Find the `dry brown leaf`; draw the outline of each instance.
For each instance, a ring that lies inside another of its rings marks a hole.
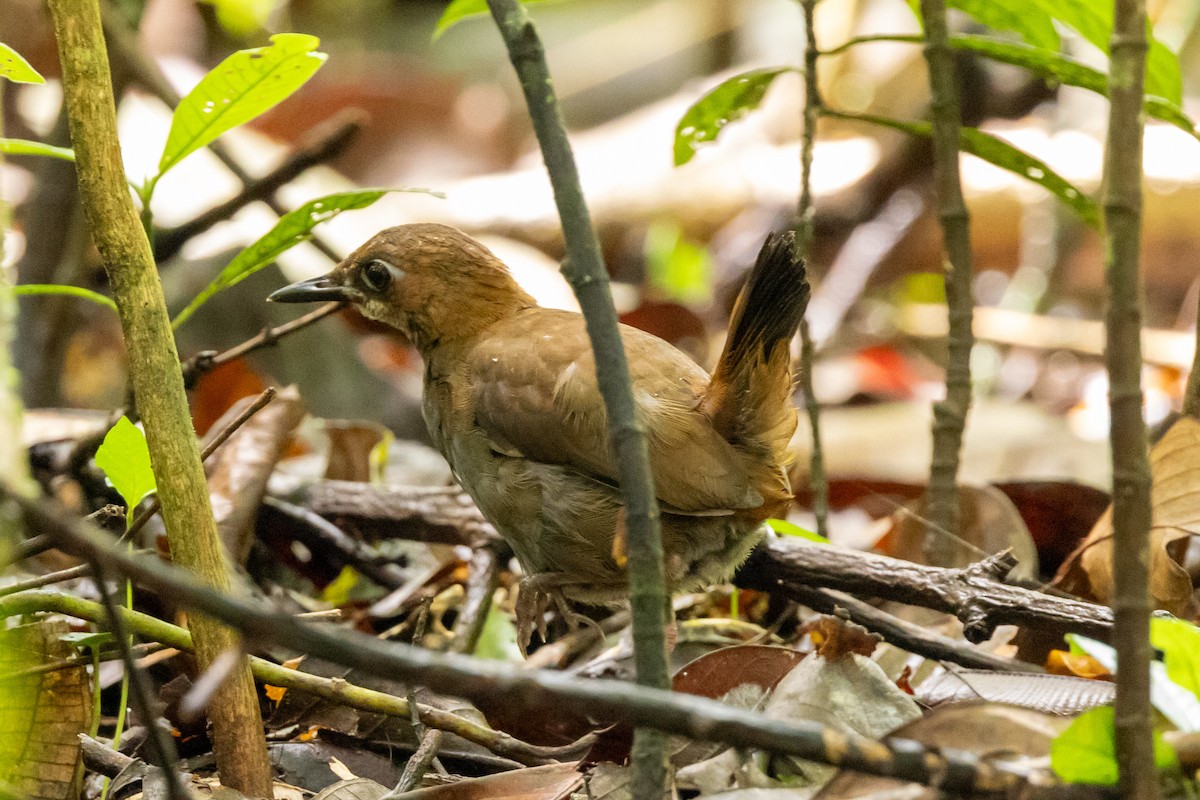
[[[1047,671],[1052,674],[1072,676],[1091,679],[1110,679],[1114,676],[1109,670],[1092,657],[1086,654],[1076,654],[1061,650],[1052,650],[1047,658],[1045,666]]]
[[[741,685],[751,683],[768,692],[807,654],[788,648],[762,645],[738,645],[712,651],[693,660],[679,670],[673,678],[673,691],[720,699]]]
[[[823,615],[807,627],[807,631],[817,648],[816,652],[831,662],[835,662],[852,653],[856,653],[870,657],[881,640],[879,636],[871,633],[861,626],[829,615]]]
[[[219,533],[227,551],[238,564],[244,564],[253,541],[253,526],[269,477],[305,413],[297,388],[291,385],[279,391],[272,402],[260,410],[244,424],[211,456],[206,465],[210,495]],[[216,424],[215,430],[222,430],[249,406],[254,398],[244,398],[234,404]]]
[[[578,770],[577,762],[519,769],[478,778],[467,779],[451,784],[408,792],[396,797],[406,800],[561,800],[582,786],[583,776]]]
[[[1184,619],[1195,620],[1198,611],[1193,584],[1186,561],[1192,533],[1200,533],[1200,483],[1195,476],[1200,467],[1200,421],[1182,416],[1150,451],[1150,462],[1152,478],[1152,528],[1150,532],[1150,591],[1155,606]],[[1110,506],[1079,547],[1069,556],[1056,576],[1054,584],[1057,588],[1099,603],[1109,603],[1113,588],[1112,544],[1112,510]]]

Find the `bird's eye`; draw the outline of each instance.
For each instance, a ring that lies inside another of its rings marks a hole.
[[[367,289],[377,293],[384,293],[392,283],[394,269],[390,264],[378,259],[367,262],[362,268],[360,274],[362,282]]]

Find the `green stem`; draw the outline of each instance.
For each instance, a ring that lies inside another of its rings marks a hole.
[[[1110,385],[1110,431],[1113,478],[1113,577],[1114,643],[1119,659],[1115,705],[1115,741],[1120,795],[1131,800],[1156,800],[1159,791],[1153,755],[1149,670],[1152,656],[1150,643],[1149,540],[1151,525],[1151,483],[1141,386],[1141,288],[1139,270],[1142,198],[1143,128],[1142,107],[1145,69],[1147,20],[1144,0],[1116,0],[1109,68],[1110,109],[1102,184],[1105,228],[1105,261],[1108,290],[1106,361]]]
[[[670,685],[666,653],[667,597],[658,506],[651,473],[645,431],[637,417],[627,363],[599,245],[581,189],[579,177],[539,37],[528,12],[515,0],[487,0],[523,89],[532,123],[542,150],[562,224],[567,257],[562,270],[580,302],[595,357],[598,384],[605,403],[609,433],[618,464],[618,476],[625,507],[625,524],[629,558],[627,571],[633,622],[634,656],[638,684],[666,690]],[[666,736],[639,728],[634,736],[631,785],[634,798],[661,798],[668,785]]]
[[[145,426],[172,558],[219,591],[229,591],[230,575],[216,529],[162,289],[147,237],[134,206],[124,173],[116,131],[115,104],[97,0],[50,0],[62,70],[63,87],[82,201],[94,241],[113,288],[127,349],[129,369],[137,406]],[[272,779],[257,696],[247,660],[243,657],[208,706],[216,759],[223,783],[249,796],[271,797]],[[191,619],[199,669],[207,669],[222,652],[241,650],[238,636],[230,629],[202,616]]]
[[[950,48],[944,0],[921,0],[920,8],[925,30],[926,44],[924,50],[930,76],[932,131],[939,216],[948,260],[945,285],[949,317],[948,348],[945,375],[945,399],[934,406],[932,457],[925,509],[927,523],[924,553],[928,564],[950,564],[960,526],[957,481],[962,438],[971,401],[970,356],[973,344],[972,258],[968,214],[961,190],[958,146],[961,126],[953,52]]]
[[[796,229],[798,257],[807,261],[811,254],[815,211],[811,185],[812,162],[817,126],[822,107],[818,78],[818,59],[820,52],[817,47],[814,24],[816,0],[802,0],[806,29],[805,66],[804,74],[805,88],[804,122],[801,143],[801,186]],[[823,454],[820,425],[820,407],[813,382],[813,366],[815,351],[806,317],[800,325],[801,351],[800,377],[812,442],[809,482],[812,494],[812,506],[819,536],[828,537],[828,501],[829,489]]]

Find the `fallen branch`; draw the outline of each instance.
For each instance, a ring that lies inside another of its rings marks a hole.
[[[356,532],[368,540],[399,538],[428,543],[472,545],[481,541],[498,540],[499,536],[478,510],[471,498],[458,486],[443,487],[377,486],[365,483],[327,480],[317,482],[307,487],[304,497],[296,501],[347,531]]]
[[[348,535],[335,525],[309,509],[291,504],[269,496],[264,498],[259,514],[259,524],[269,526],[280,525],[284,527],[288,538],[299,542],[319,557],[331,559],[335,568],[349,566],[378,585],[390,591],[404,586],[407,582],[403,571],[393,558],[385,558],[358,539]]]
[[[1012,564],[1000,556],[963,569],[929,567],[884,556],[825,545],[814,545],[790,538],[778,538],[759,547],[733,579],[739,587],[780,593],[805,604],[812,586],[839,591],[860,597],[885,599],[951,613],[964,623],[964,633],[970,641],[983,641],[998,625],[1015,624],[1059,632],[1077,632],[1107,641],[1111,633],[1112,614],[1106,607],[1001,583]],[[428,488],[393,485],[382,486],[336,481],[320,481],[311,485],[301,503],[345,529],[370,538],[403,538],[432,543],[472,545],[474,535],[496,536],[471,500],[459,487]],[[913,652],[935,658],[943,657],[935,652],[917,649],[919,643],[912,639]]]
[[[789,595],[816,611],[845,618],[882,637],[885,642],[902,649],[922,656],[971,668],[1010,672],[1042,673],[1043,669],[1036,665],[1015,659],[1002,657],[976,648],[960,640],[941,635],[914,623],[897,617],[843,592],[792,584]]]
[[[1105,606],[1055,596],[998,582],[1015,565],[1010,556],[995,556],[965,568],[951,569],[926,566],[870,553],[788,539],[770,539],[756,549],[735,576],[735,583],[742,588],[779,592],[799,599],[802,588],[815,586],[841,591],[859,597],[874,597],[951,613],[963,622],[965,638],[976,643],[987,639],[997,626],[1006,624],[1025,625],[1042,631],[1075,632],[1107,641],[1112,633],[1112,611]]]

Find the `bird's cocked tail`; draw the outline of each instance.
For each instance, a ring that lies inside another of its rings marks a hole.
[[[787,446],[796,426],[796,412],[789,401],[793,385],[790,361],[790,344],[804,315],[810,295],[803,262],[797,258],[794,232],[769,235],[737,300],[731,316],[728,338],[711,380],[705,404],[717,430],[734,445],[786,465]]]

